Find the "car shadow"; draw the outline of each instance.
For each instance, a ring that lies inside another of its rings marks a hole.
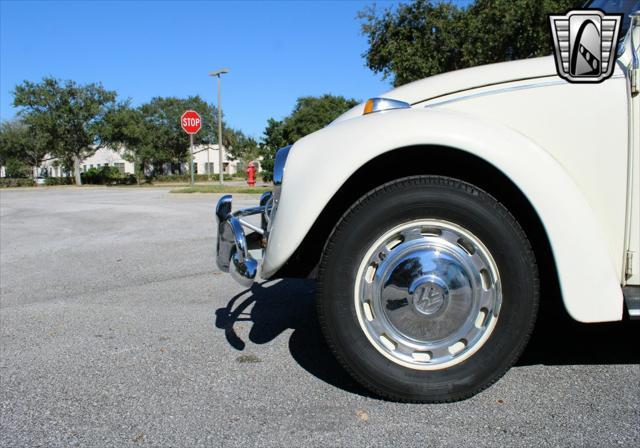
[[[554,297],[545,299],[541,307],[535,329],[525,351],[515,366],[540,365],[595,365],[618,364],[640,364],[640,346],[637,341],[640,334],[640,320],[631,321],[625,312],[624,320],[617,322],[595,323],[581,323],[571,318],[565,310],[560,297]]]
[[[326,344],[317,321],[314,300],[314,281],[295,279],[285,279],[255,284],[250,288],[231,298],[225,307],[216,310],[215,326],[224,331],[227,342],[238,351],[244,351],[248,342],[259,345],[268,343],[289,329],[293,330],[289,340],[289,350],[294,360],[308,372],[321,380],[346,391],[370,397],[369,393],[352,379],[336,361]],[[542,307],[535,330],[527,348],[515,366],[541,365],[640,364],[640,347],[637,343],[637,338],[640,333],[640,321],[625,320],[621,322],[594,324],[583,324],[575,321],[568,316],[561,306]],[[237,330],[247,322],[250,326],[246,341]]]
[[[314,281],[298,279],[286,279],[253,284],[250,289],[242,292],[231,298],[225,307],[216,310],[215,326],[223,330],[228,343],[238,351],[243,351],[248,341],[254,344],[267,344],[289,329],[293,330],[289,340],[289,350],[294,360],[308,372],[323,381],[346,391],[364,396],[370,397],[370,393],[353,380],[339,364],[333,356],[325,341],[318,323],[314,300]],[[237,329],[244,322],[249,322],[251,326],[245,340],[238,333]]]

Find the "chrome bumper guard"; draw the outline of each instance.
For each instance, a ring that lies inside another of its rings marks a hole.
[[[234,279],[242,285],[248,287],[254,282],[258,272],[259,262],[249,254],[249,250],[265,248],[267,240],[267,224],[269,220],[270,204],[272,197],[271,191],[262,194],[259,206],[238,210],[232,213],[232,195],[226,195],[221,197],[217,204],[215,213],[218,225],[217,252],[216,258],[217,266],[221,271],[230,273]],[[261,215],[261,226],[259,227],[242,218],[257,214]],[[245,227],[253,231],[245,235]]]

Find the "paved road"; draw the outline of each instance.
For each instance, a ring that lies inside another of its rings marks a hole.
[[[172,195],[162,189],[110,188],[46,189],[0,191],[0,295],[0,446],[32,446],[403,446],[640,446],[640,326],[633,323],[584,326],[560,317],[544,317],[523,359],[497,385],[464,402],[442,405],[411,405],[386,402],[372,397],[351,381],[335,363],[322,340],[313,312],[313,282],[292,280],[267,282],[245,291],[215,269],[213,259],[215,229],[212,223],[213,195]]]

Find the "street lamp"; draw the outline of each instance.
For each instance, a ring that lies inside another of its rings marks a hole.
[[[218,120],[218,134],[219,156],[219,182],[222,186],[223,182],[223,149],[222,130],[221,107],[221,75],[225,74],[229,72],[229,68],[223,68],[216,71],[210,72],[209,73],[210,76],[218,78]]]

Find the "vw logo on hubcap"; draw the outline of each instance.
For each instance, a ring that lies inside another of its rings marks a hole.
[[[444,305],[447,293],[444,287],[440,285],[432,279],[427,280],[421,279],[418,284],[411,288],[413,291],[411,295],[414,308],[420,313],[429,316],[438,312]]]

